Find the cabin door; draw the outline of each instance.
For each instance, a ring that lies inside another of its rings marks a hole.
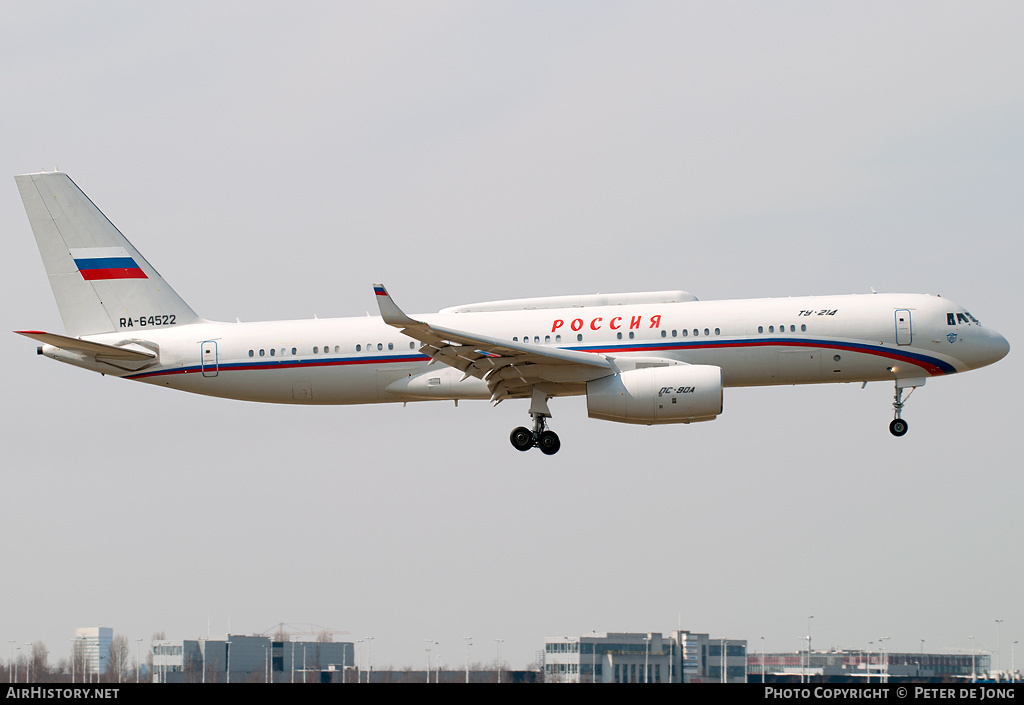
[[[912,341],[911,311],[907,309],[896,309],[895,314],[896,338],[898,345],[910,345]]]
[[[201,368],[203,377],[216,377],[218,374],[218,367],[217,344],[215,340],[201,341]]]

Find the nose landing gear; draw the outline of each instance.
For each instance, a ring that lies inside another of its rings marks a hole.
[[[903,390],[909,387],[911,391],[907,395],[907,399],[918,386],[923,386],[925,382],[925,378],[914,378],[910,379],[896,380],[895,385],[895,391],[893,404],[894,414],[894,419],[889,425],[889,429],[892,435],[897,437],[901,437],[907,433],[909,427],[907,422],[901,418],[901,413],[905,403],[903,399]]]

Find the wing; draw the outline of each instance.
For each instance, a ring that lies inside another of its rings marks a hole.
[[[584,393],[587,381],[613,374],[617,370],[610,358],[596,354],[517,342],[453,329],[409,318],[395,303],[382,284],[375,284],[374,289],[383,321],[423,344],[420,350],[434,361],[459,369],[464,373],[463,379],[471,376],[486,380],[492,396],[492,402],[497,403],[507,398],[530,398],[535,387],[548,395]]]

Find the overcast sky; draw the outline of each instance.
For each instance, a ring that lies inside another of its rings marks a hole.
[[[188,302],[206,319],[249,320],[361,315],[377,310],[370,284],[381,280],[410,313],[496,298],[685,288],[702,299],[887,291],[942,293],[1020,346],[1024,207],[1024,6],[1014,2],[711,2],[7,3],[0,26],[1,223],[7,262],[0,330],[64,331],[12,175],[57,167],[67,172]],[[471,634],[473,661],[492,661],[497,638],[513,668],[531,663],[546,636],[684,628],[791,651],[800,647],[811,614],[814,645],[861,648],[886,635],[893,651],[971,649],[995,649],[997,618],[1006,667],[1012,640],[1024,638],[1024,586],[1019,350],[991,368],[928,382],[905,408],[908,436],[890,437],[892,387],[888,383],[726,390],[723,415],[712,423],[647,428],[589,420],[583,398],[551,401],[560,454],[516,453],[507,433],[528,420],[526,402],[300,408],[205,398],[107,378],[35,356],[35,342],[1,333],[4,459],[0,503],[0,643],[44,640],[56,659],[68,655],[75,626],[109,626],[135,640],[262,632],[281,622],[317,624],[373,639],[373,664],[423,667],[427,639],[440,642],[444,661],[458,667]]]

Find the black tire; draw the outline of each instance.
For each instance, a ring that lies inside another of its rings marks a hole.
[[[906,434],[908,430],[908,423],[902,419],[895,419],[889,424],[889,429],[893,436],[900,437]]]
[[[520,451],[526,451],[531,449],[534,444],[533,434],[530,430],[524,427],[517,427],[510,433],[510,441],[514,448]]]
[[[560,441],[557,435],[551,431],[543,431],[538,438],[538,446],[544,455],[554,455],[560,448]]]

